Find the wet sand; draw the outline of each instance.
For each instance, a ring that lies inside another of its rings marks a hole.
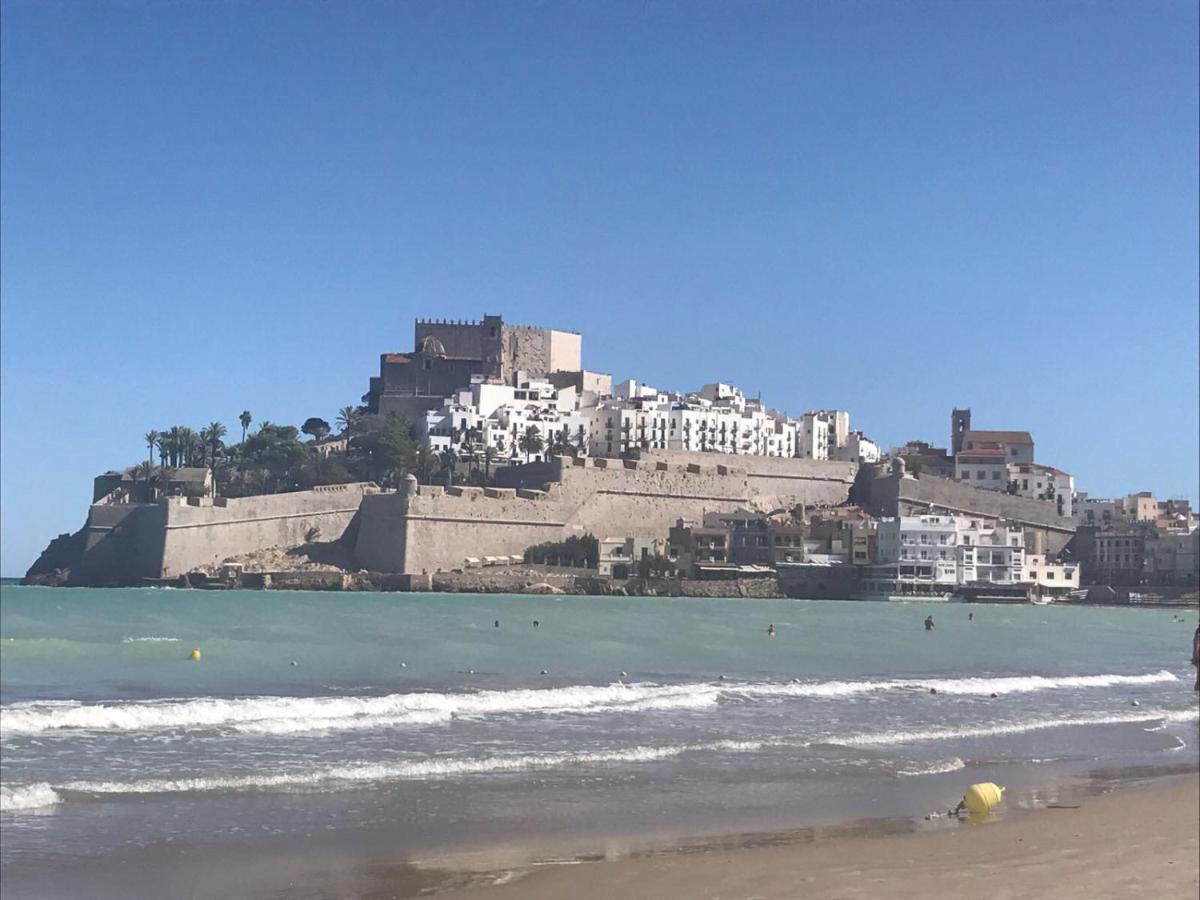
[[[1200,895],[1200,774],[1128,769],[1045,795],[1053,805],[1030,809],[1004,808],[989,821],[889,819],[722,837],[599,840],[586,844],[549,841],[489,845],[414,858],[384,836],[335,832],[302,840],[282,838],[213,847],[168,845],[77,861],[70,866],[10,864],[3,874],[4,898],[44,897],[339,898],[382,900],[434,895],[455,900],[596,900],[612,898],[835,898],[839,900],[968,896],[977,900],[1040,897],[1068,900],[1140,897],[1193,899]]]
[[[1200,776],[1188,775],[1146,788],[1131,788],[1098,796],[1083,796],[1063,804],[1077,807],[1010,811],[997,820],[902,834],[881,834],[868,828],[861,837],[834,832],[834,837],[801,843],[783,840],[710,845],[638,855],[612,861],[543,867],[527,873],[511,872],[448,891],[442,895],[485,900],[570,898],[574,900],[609,898],[899,898],[967,896],[974,898],[1048,897],[1063,900],[1142,897],[1195,898],[1200,890]]]

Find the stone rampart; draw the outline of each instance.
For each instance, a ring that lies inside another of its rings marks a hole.
[[[304,544],[313,529],[318,529],[320,539],[328,541],[340,537],[357,512],[363,497],[379,490],[370,482],[318,487],[307,491],[239,498],[170,498],[161,505],[165,511],[164,535],[160,577],[168,578],[238,555],[281,546],[292,547]]]
[[[533,480],[545,490],[524,487],[508,490],[419,486],[412,482],[400,493],[364,498],[355,552],[358,563],[371,570],[416,573],[461,568],[467,558],[491,555],[518,555],[531,545],[575,535],[663,537],[678,518],[698,519],[707,511],[729,511],[749,505],[751,498],[746,473],[723,465],[671,465],[665,462],[574,459],[559,458],[537,472],[556,476],[550,481]]]
[[[859,464],[855,462],[709,453],[655,449],[639,451],[641,461],[662,461],[679,465],[698,464],[704,466],[724,465],[745,471],[753,499],[753,507],[761,511],[793,507],[797,505],[836,505],[846,501],[859,469]]]

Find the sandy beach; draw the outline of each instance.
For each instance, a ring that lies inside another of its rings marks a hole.
[[[697,852],[660,852],[610,861],[543,868],[502,884],[475,884],[450,894],[492,900],[558,898],[746,898],[921,898],[955,896],[990,898],[1051,897],[1060,900],[1143,897],[1195,898],[1200,890],[1200,776],[1190,775],[1142,788],[1130,788],[1099,796],[1080,796],[1061,807],[1011,811],[995,821],[898,835],[843,836],[803,843],[746,842],[730,848],[714,844]]]

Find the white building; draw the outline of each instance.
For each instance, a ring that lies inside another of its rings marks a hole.
[[[875,442],[864,436],[862,432],[857,431],[849,433],[844,445],[837,448],[835,458],[841,460],[866,463],[877,463],[881,457],[881,451]]]
[[[885,518],[879,521],[876,563],[867,577],[875,581],[893,579],[898,587],[924,586],[951,589],[976,582],[1015,584],[1024,579],[1024,535],[1022,530],[993,522],[943,515],[922,515]]]
[[[1056,504],[1059,515],[1073,516],[1074,479],[1071,475],[1057,468],[1034,463],[1008,463],[1008,479],[1011,492],[1019,496],[1051,502]]]
[[[1006,457],[1002,451],[986,449],[963,450],[955,455],[955,479],[965,482],[976,488],[999,491],[1006,491],[1008,487],[1008,465]]]
[[[1078,564],[1052,561],[1044,554],[1028,553],[1025,557],[1024,571],[1022,580],[1033,584],[1035,593],[1043,597],[1055,597],[1080,588],[1080,568]]]
[[[821,413],[808,412],[803,415],[797,427],[797,455],[802,458],[811,459],[830,459],[830,432],[829,423]]]

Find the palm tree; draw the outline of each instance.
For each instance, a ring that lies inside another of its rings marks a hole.
[[[456,456],[454,449],[452,447],[448,447],[440,452],[440,456],[442,468],[445,475],[446,485],[450,486],[452,482],[453,473]]]
[[[183,426],[179,428],[178,438],[180,446],[179,448],[182,462],[184,466],[191,466],[194,458],[196,439],[196,434],[194,430],[187,426]]]
[[[249,410],[243,410],[239,416],[239,421],[242,428],[242,442],[244,443],[248,429],[253,420]]]
[[[151,460],[137,463],[130,471],[131,477],[133,481],[135,499],[137,483],[140,479],[147,484],[147,490],[146,499],[149,500],[149,490],[148,488],[153,469],[153,464]]]
[[[208,439],[211,446],[212,454],[212,462],[215,466],[217,453],[223,439],[227,433],[225,426],[219,422],[212,422],[208,427],[209,438]]]
[[[490,483],[491,479],[490,466],[496,455],[496,449],[489,444],[485,446],[483,453],[485,467],[484,474],[485,483]]]
[[[156,440],[156,447],[159,455],[160,467],[166,468],[170,447],[170,440],[168,434],[160,433]]]
[[[172,426],[168,433],[168,450],[171,468],[177,468],[179,465],[182,445],[181,430],[180,426]]]
[[[153,462],[154,452],[159,440],[160,436],[159,432],[152,430],[145,434],[144,438],[148,448],[148,458],[152,468]]]
[[[537,427],[531,424],[520,437],[518,443],[518,448],[526,454],[527,464],[530,460],[531,454],[540,452],[544,446],[544,441],[540,432]]]
[[[345,406],[338,411],[337,423],[341,428],[341,434],[347,438],[351,437],[354,429],[360,420],[361,414],[356,406]]]
[[[202,465],[207,465],[207,452],[211,437],[210,431],[206,426],[198,431],[198,442],[201,452],[201,459]]]

